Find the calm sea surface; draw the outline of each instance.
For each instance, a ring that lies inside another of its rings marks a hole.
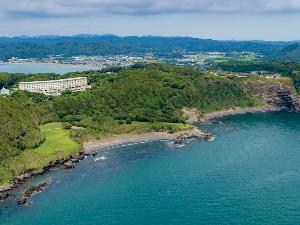
[[[75,65],[55,64],[46,64],[40,63],[42,64],[21,63],[23,64],[0,64],[0,72],[21,73],[31,74],[42,73],[51,73],[64,74],[69,72],[84,71],[90,70],[93,69],[92,67],[80,65]]]
[[[98,157],[105,155],[107,160],[95,162],[92,156],[78,164],[74,170],[68,171],[64,169],[53,171],[45,176],[35,178],[30,182],[35,183],[45,180],[52,180],[51,185],[42,193],[32,196],[32,204],[27,206],[16,206],[15,199],[0,205],[0,224],[50,225],[57,224],[87,225],[91,224],[118,225],[124,224],[133,225],[166,225],[170,224],[181,225],[214,224],[218,225],[227,224],[289,224],[294,225],[300,223],[300,114],[278,113],[259,113],[234,116],[223,118],[221,124],[206,126],[205,129],[212,131],[216,134],[216,139],[210,143],[198,142],[189,143],[184,148],[175,148],[169,147],[167,142],[154,142],[115,148],[98,153]]]

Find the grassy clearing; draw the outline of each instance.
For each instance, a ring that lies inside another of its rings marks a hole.
[[[38,147],[33,149],[27,149],[23,151],[20,155],[10,158],[4,162],[2,167],[0,167],[0,185],[9,183],[15,175],[21,174],[27,171],[38,169],[42,169],[45,165],[46,166],[52,161],[70,156],[80,151],[80,145],[70,138],[70,131],[63,128],[61,123],[51,123],[40,126],[40,128],[43,133],[45,137],[45,141]]]
[[[100,139],[107,136],[123,134],[134,134],[132,135],[153,132],[169,132],[173,133],[186,130],[193,129],[195,126],[188,124],[176,123],[156,122],[152,123],[146,122],[133,122],[130,124],[119,124],[116,120],[116,122],[108,124],[102,124],[102,130],[97,130],[88,128],[82,129],[78,129],[72,130],[72,138],[81,142],[88,141],[92,139]]]

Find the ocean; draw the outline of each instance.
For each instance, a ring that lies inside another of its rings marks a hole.
[[[65,74],[69,72],[84,71],[92,70],[93,68],[89,66],[79,65],[56,64],[48,64],[40,63],[36,64],[30,63],[22,63],[20,64],[0,64],[0,72],[19,73],[31,74],[42,73],[48,73]]]

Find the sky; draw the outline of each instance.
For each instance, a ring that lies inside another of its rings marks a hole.
[[[37,35],[63,35],[86,34],[113,34],[125,36],[133,35],[188,36],[202,38],[208,38],[220,40],[300,40],[300,0],[0,0],[0,36]]]

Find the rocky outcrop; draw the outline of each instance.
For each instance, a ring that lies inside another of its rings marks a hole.
[[[65,169],[73,169],[75,166],[73,162],[69,161],[65,163],[64,164]]]
[[[185,118],[185,122],[188,123],[197,123],[199,121],[200,117],[200,113],[198,109],[196,108],[191,108],[184,107],[181,111],[183,115]]]
[[[224,116],[247,113],[253,113],[263,111],[278,111],[282,110],[292,112],[300,112],[300,95],[298,95],[296,90],[294,86],[283,83],[278,81],[278,82],[269,83],[261,81],[260,82],[256,81],[255,83],[245,83],[244,88],[244,92],[256,97],[264,103],[266,104],[260,107],[248,108],[233,107],[235,108],[222,110],[210,113],[200,116],[201,115],[198,109],[194,108],[183,108],[181,111],[186,120],[185,123],[195,123],[199,122],[204,123],[217,123],[219,122],[212,119],[217,118]]]
[[[6,200],[10,197],[13,196],[12,194],[8,193],[3,193],[1,194],[0,192],[0,202],[2,202]]]
[[[271,107],[276,107],[280,109],[292,112],[295,112],[300,111],[300,98],[296,91],[294,87],[289,85],[281,84],[280,83],[276,84],[261,83],[257,85],[251,90],[251,92],[265,103]]]
[[[26,198],[29,198],[34,194],[42,192],[48,185],[48,184],[49,183],[45,182],[40,184],[39,185],[30,187],[24,194],[25,199]]]
[[[50,169],[58,167],[63,166],[68,169],[71,169],[75,167],[75,163],[77,163],[85,159],[86,155],[82,152],[80,152],[80,153],[64,159],[61,159],[50,162],[49,165],[41,169],[37,170],[31,170],[26,172],[26,173],[16,176],[11,184],[5,187],[0,187],[0,201],[7,199],[7,194],[11,197],[10,192],[14,189],[26,183],[28,179],[32,178],[34,176],[42,175],[48,172]]]
[[[196,139],[205,141],[209,141],[213,140],[214,136],[212,133],[208,133],[198,130],[200,129],[195,128],[195,129],[185,132],[182,133],[172,140],[172,144],[175,145],[181,145],[186,140]]]
[[[27,198],[21,197],[23,198],[18,199],[17,202],[18,205],[23,205],[27,203]]]
[[[281,108],[288,111],[293,112],[300,111],[300,99],[296,92],[294,88],[281,85],[272,85],[268,86],[263,86],[261,90],[259,95],[261,96],[263,101],[267,104],[272,106]]]
[[[49,183],[45,182],[43,183],[42,183],[36,186],[32,186],[26,191],[25,192],[22,197],[17,200],[17,204],[19,205],[23,205],[28,203],[28,199],[33,195],[37,193],[43,192],[48,185],[48,184]]]

